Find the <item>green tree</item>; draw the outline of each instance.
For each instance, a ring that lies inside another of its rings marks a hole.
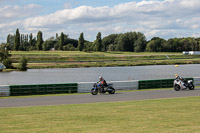
[[[98,32],[97,36],[96,37],[96,44],[95,42],[96,47],[96,51],[101,51],[102,49],[102,45],[101,32]]]
[[[64,35],[62,31],[61,34],[59,41],[59,50],[63,50],[64,40]]]
[[[19,66],[18,64],[18,69],[21,71],[26,71],[27,69],[27,65],[28,61],[26,57],[24,56],[23,55],[20,59]]]
[[[42,46],[42,47],[44,51],[51,50],[53,47],[54,49],[54,45],[55,46],[57,42],[55,38],[53,37],[50,38],[45,41],[44,42]]]
[[[137,52],[144,52],[146,47],[146,38],[144,34],[140,32],[138,32],[137,35],[137,39],[134,44],[134,51]]]
[[[15,39],[16,38],[12,35],[10,33],[7,37],[7,47],[6,45],[7,49],[8,50],[12,50],[14,45]]]
[[[115,51],[115,46],[112,44],[110,44],[107,49],[109,51]]]
[[[19,29],[17,29],[16,32],[15,36],[14,49],[16,51],[18,51],[20,46],[20,36]]]
[[[172,39],[168,39],[164,48],[164,51],[167,52],[182,52],[182,48],[183,50],[182,46],[183,47],[180,41],[182,40],[179,38],[170,38]]]
[[[93,43],[88,41],[85,41],[84,45],[85,47],[84,51],[89,51],[87,52],[93,51]]]
[[[42,45],[44,41],[43,42],[42,32],[40,30],[37,34],[37,50],[42,50]]]
[[[151,52],[163,52],[163,50],[164,52],[163,47],[166,42],[164,39],[158,37],[154,37],[154,39],[153,37],[149,43],[147,43],[146,50],[146,51]]]
[[[115,44],[115,40],[118,36],[118,34],[113,34],[109,35],[103,38],[102,40],[103,50],[101,51],[114,51],[115,50],[113,46],[110,46],[113,48],[109,48],[110,45],[114,45]]]
[[[63,49],[63,50],[68,51],[75,51],[75,49],[73,45],[74,44],[68,44],[64,46]]]
[[[84,38],[83,31],[80,35],[78,42],[78,47],[79,51],[82,51],[84,47]]]
[[[32,32],[29,36],[29,45],[32,46],[33,46],[33,37]]]
[[[118,50],[121,51],[129,51],[130,49],[130,45],[128,44],[130,44],[128,36],[125,34],[123,34],[119,36],[118,43],[117,42]]]
[[[184,38],[180,40],[180,44],[181,43],[183,48],[182,51],[195,51],[195,47],[197,47],[194,45],[197,45],[194,39],[190,37],[186,38]]]
[[[10,57],[12,56],[10,55],[6,46],[7,45],[3,45],[2,47],[1,45],[0,52],[0,62],[2,62],[6,67],[7,68],[12,68],[12,61]]]

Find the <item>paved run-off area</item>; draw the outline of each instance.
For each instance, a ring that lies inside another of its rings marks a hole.
[[[175,91],[172,89],[165,89],[163,90],[155,90],[139,91],[121,92],[117,92],[113,95],[109,94],[100,94],[93,96],[95,95],[87,94],[73,95],[55,96],[35,97],[16,98],[12,98],[0,99],[0,108],[11,107],[18,107],[37,106],[44,106],[55,105],[74,104],[94,103],[107,102],[127,101],[139,100],[154,99],[177,98],[180,97],[187,97],[200,96],[200,89],[190,90]]]

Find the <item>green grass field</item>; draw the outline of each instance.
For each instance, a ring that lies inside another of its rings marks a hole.
[[[106,133],[110,132],[115,133],[151,133],[196,133],[200,132],[200,117],[199,113],[200,107],[200,97],[192,97],[188,98],[183,98],[165,99],[153,100],[133,101],[125,102],[103,103],[88,104],[66,105],[52,106],[30,107],[8,108],[0,108],[0,131],[4,133],[62,133],[60,132],[73,133],[81,132],[88,133]]]
[[[164,65],[185,64],[199,64],[200,62],[200,56],[198,55],[193,56],[189,55],[182,55],[182,53],[155,52],[149,53],[151,52],[142,52],[138,53],[132,52],[90,52],[70,51],[11,51],[12,59],[14,68],[15,67],[17,67],[21,56],[25,55],[28,59],[28,68],[32,69],[43,68],[60,68],[87,67],[102,67],[123,66],[130,66],[151,65]],[[69,61],[79,61],[77,62],[67,62]],[[94,61],[104,61],[102,62],[92,62]]]

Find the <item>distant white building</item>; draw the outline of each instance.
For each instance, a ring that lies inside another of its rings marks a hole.
[[[186,55],[200,55],[200,51],[183,51],[183,54]]]

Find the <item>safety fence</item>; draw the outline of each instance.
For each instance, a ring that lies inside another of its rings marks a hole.
[[[46,94],[68,93],[86,93],[90,92],[90,91],[93,86],[94,82],[80,82],[78,83],[73,83],[53,84],[48,84],[28,85],[4,85],[0,86],[0,96],[12,96],[27,95]],[[158,79],[156,80],[139,80],[119,81],[108,81],[108,84],[113,84],[113,86],[116,90],[134,90],[143,89],[162,88],[169,88],[173,87],[173,83],[174,79]],[[196,77],[194,78],[186,78],[186,79],[195,81],[194,82],[195,87],[196,86],[200,86],[200,78]]]
[[[0,97],[9,96],[10,94],[10,86],[8,85],[1,85],[0,88]]]
[[[196,86],[200,86],[200,77],[194,77],[194,85]]]
[[[140,80],[139,83],[139,88],[137,89],[145,89],[160,88],[168,88],[173,87],[173,85],[174,79],[158,79],[156,80]],[[193,80],[193,78],[184,78],[188,80]]]
[[[47,84],[25,85],[11,85],[10,88],[10,94],[11,96],[28,95],[45,94],[49,94],[66,93],[77,93],[77,85],[78,87],[77,83],[67,83],[65,84]]]
[[[173,83],[174,79],[161,79],[159,80],[140,80],[139,83],[139,88],[137,89],[145,89],[160,88],[168,88],[173,86]]]

